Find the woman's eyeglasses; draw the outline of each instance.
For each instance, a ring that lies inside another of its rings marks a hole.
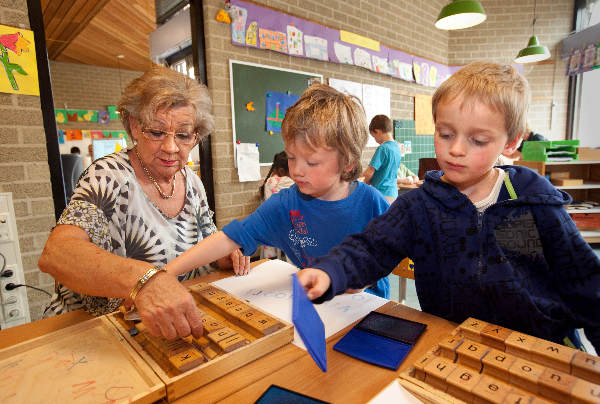
[[[165,140],[168,135],[172,135],[176,144],[181,145],[191,145],[195,143],[197,138],[197,133],[172,132],[149,128],[143,128],[142,133],[145,138],[152,141],[161,142]]]

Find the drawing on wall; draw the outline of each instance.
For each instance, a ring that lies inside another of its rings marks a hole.
[[[397,76],[406,81],[414,81],[412,67],[410,64],[402,62],[398,60],[392,60],[391,67],[392,65],[393,74]]]
[[[413,64],[413,72],[415,80],[415,82],[420,83],[421,83],[421,71],[419,63],[416,61],[414,61]]]
[[[376,55],[372,55],[372,59],[373,65],[374,70],[379,73],[387,73],[389,69],[388,62],[387,58],[382,58]]]
[[[336,57],[340,63],[349,64],[353,64],[352,54],[351,49],[351,47],[342,44],[338,42],[334,42],[334,52],[336,56]]]
[[[325,61],[329,61],[328,54],[328,43],[326,39],[314,36],[304,35],[305,56],[311,58]]]
[[[295,103],[299,99],[299,95],[291,94],[287,94],[271,91],[266,92],[266,131],[281,132],[281,125],[287,109]]]
[[[371,66],[370,55],[369,53],[362,49],[358,48],[357,47],[354,51],[354,57],[355,65],[361,67],[365,68],[369,70],[373,70]]]
[[[236,6],[231,6],[229,13],[232,18],[231,28],[232,36],[232,40],[238,43],[243,44],[245,39],[245,29],[247,14],[247,10],[244,8]]]
[[[250,23],[247,30],[245,40],[246,40],[246,44],[252,46],[256,47],[257,45],[257,39],[258,25],[256,21]]]
[[[429,86],[436,87],[437,87],[436,83],[437,83],[438,76],[437,75],[437,70],[436,66],[431,65],[429,69]]]
[[[33,32],[29,30],[0,25],[0,60],[5,74],[0,74],[0,92],[34,95],[39,96],[39,90],[35,48]]]
[[[287,29],[288,49],[289,54],[299,56],[303,56],[303,33],[298,29],[292,25],[287,25]]]
[[[66,110],[62,109],[55,109],[55,118],[57,123],[63,123],[67,122],[67,114]]]
[[[266,49],[280,52],[287,53],[287,46],[286,35],[285,33],[259,28],[259,47],[262,49]]]

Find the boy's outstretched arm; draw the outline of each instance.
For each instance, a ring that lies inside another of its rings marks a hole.
[[[217,260],[223,257],[235,252],[240,246],[232,240],[223,232],[219,231],[204,239],[194,246],[167,264],[166,268],[168,272],[174,275],[179,275]],[[247,266],[245,261],[241,261],[238,256],[236,266],[236,257],[232,257],[235,274],[243,274],[247,273]]]
[[[319,269],[311,268],[305,268],[297,273],[298,280],[305,290],[309,299],[312,300],[319,298],[329,289],[331,282],[329,275],[325,272]]]

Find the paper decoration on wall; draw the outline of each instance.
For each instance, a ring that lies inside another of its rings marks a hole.
[[[345,94],[355,96],[359,100],[360,100],[362,105],[363,95],[363,85],[360,83],[344,80],[332,78],[329,78],[329,85],[339,91]]]
[[[351,48],[342,44],[338,42],[334,42],[334,51],[335,55],[338,60],[338,62],[346,64],[353,64],[352,53]]]
[[[391,67],[393,72],[392,74],[406,81],[414,81],[413,70],[411,64],[405,63],[398,60],[392,60]]]
[[[66,110],[62,109],[55,109],[55,116],[56,122],[61,124],[67,122],[67,114]]]
[[[67,121],[70,122],[77,122],[78,120],[78,112],[76,111],[68,110],[67,113]]]
[[[104,124],[108,124],[110,121],[110,116],[108,111],[103,110],[99,110],[98,113],[98,123]]]
[[[377,41],[348,31],[340,30],[340,40],[348,43],[378,52],[380,51],[380,43]]]
[[[0,62],[4,68],[0,70],[0,92],[33,95],[39,96],[39,89],[34,37],[33,32],[29,30],[0,25]]]
[[[246,34],[245,40],[247,45],[253,46],[256,47],[257,45],[258,27],[257,22],[252,22],[249,26],[247,31]]]
[[[433,87],[437,87],[437,82],[438,78],[437,73],[437,68],[434,66],[430,66],[429,69],[429,86]]]
[[[285,33],[259,28],[259,47],[262,49],[266,49],[284,53],[287,53],[287,46],[286,35]]]
[[[287,25],[288,53],[292,55],[299,56],[303,56],[303,35],[302,31],[291,25]]]
[[[88,110],[86,111],[81,111],[79,114],[83,116],[85,122],[97,122],[97,117],[98,115],[97,110]]]
[[[110,120],[119,120],[119,114],[117,111],[117,106],[113,105],[112,106],[108,106],[107,109],[109,113],[109,116]]]
[[[411,141],[404,141],[404,149],[406,154],[408,154],[412,153],[412,148]]]
[[[256,181],[261,180],[259,160],[259,151],[257,143],[236,143],[236,159],[239,181],[241,182]]]
[[[279,92],[268,91],[266,94],[266,131],[281,132],[281,125],[287,109],[291,106],[299,99],[299,95],[279,93]]]
[[[63,144],[65,143],[65,139],[64,132],[63,130],[59,130],[57,131],[58,139],[59,144]]]
[[[255,111],[255,109],[253,105],[253,101],[246,103],[246,110],[251,112]]]
[[[89,130],[81,130],[83,140],[84,139],[90,139],[91,137],[91,131]]]
[[[391,92],[390,88],[374,85],[362,84],[363,97],[362,98],[368,125],[374,116],[380,114],[384,114],[391,117]],[[379,145],[371,135],[366,146],[370,147],[375,147]]]
[[[231,19],[229,15],[224,9],[220,9],[216,16],[216,19],[217,21],[229,24],[231,23]]]
[[[388,61],[386,58],[382,58],[378,56],[374,55],[372,55],[373,68],[376,72],[381,73],[387,73],[389,69],[388,65]]]
[[[326,39],[314,36],[304,35],[305,56],[311,58],[325,61],[329,61],[328,52],[328,43]]]
[[[425,135],[430,135],[434,134],[435,130],[435,126],[433,121],[432,110],[432,96],[417,94],[415,97],[415,133],[418,135],[427,134]]]
[[[584,53],[582,68],[582,71],[585,72],[593,69],[595,65],[596,59],[596,47],[594,44],[590,44],[585,48]]]
[[[71,129],[64,131],[65,135],[67,141],[77,140],[81,140],[83,139],[81,130]]]
[[[245,35],[245,29],[247,14],[247,9],[236,6],[231,6],[229,13],[232,19],[231,27],[232,37],[232,41],[239,43],[244,43]]]
[[[92,137],[92,139],[96,140],[105,138],[102,132],[102,131],[91,130],[90,133]]]
[[[355,65],[361,67],[365,68],[369,70],[372,70],[370,58],[370,54],[364,50],[360,48],[356,48],[354,51],[354,59]]]
[[[571,54],[568,59],[566,75],[574,75],[596,69],[600,68],[600,42],[597,44],[589,44],[583,49],[575,49],[571,50]]]

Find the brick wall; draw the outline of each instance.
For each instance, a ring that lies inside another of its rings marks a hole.
[[[566,61],[560,60],[560,41],[571,32],[574,4],[574,0],[537,0],[535,33],[542,44],[548,47],[552,55],[552,59],[536,64],[523,65],[523,74],[529,81],[532,91],[532,103],[529,115],[529,124],[534,131],[552,139],[564,139],[566,127],[567,109],[568,79],[565,75]],[[449,40],[449,64],[465,64],[474,60],[485,59],[501,63],[510,63],[516,56],[519,50],[525,47],[532,33],[533,10],[534,0],[480,0],[489,18],[482,24],[469,29],[451,32]],[[551,113],[551,108],[553,101],[556,105]]]
[[[35,286],[42,287],[47,290],[52,290],[53,279],[37,270],[37,260],[54,222],[54,209],[51,189],[44,130],[39,96],[32,96],[0,93],[0,192],[11,192],[13,200],[25,279],[26,283]],[[30,29],[26,1],[2,1],[0,5],[0,23],[11,26]],[[38,319],[41,303],[47,300],[47,296],[41,292],[28,288],[29,305],[32,319]]]

